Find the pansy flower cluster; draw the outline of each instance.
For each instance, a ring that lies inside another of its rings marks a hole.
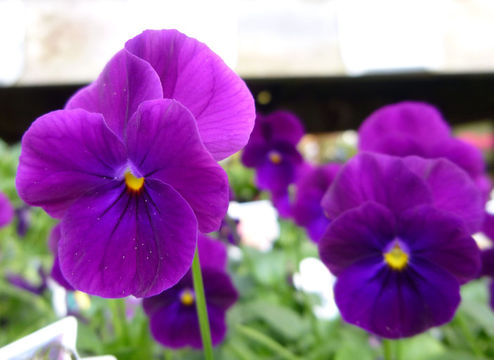
[[[250,167],[256,169],[256,183],[259,189],[271,191],[274,196],[285,193],[288,186],[295,181],[297,173],[297,168],[303,163],[303,159],[296,147],[298,143],[304,134],[304,130],[300,121],[294,114],[284,111],[278,111],[267,115],[257,114],[255,125],[249,140],[242,153],[242,162],[246,167]]]
[[[52,216],[60,220],[58,241],[54,241],[61,274],[70,287],[103,297],[148,296],[157,295],[177,283],[190,269],[199,231],[207,233],[218,229],[228,206],[229,187],[226,174],[217,162],[242,148],[248,140],[254,122],[254,105],[252,97],[244,82],[215,54],[203,44],[175,30],[147,31],[132,39],[111,59],[95,82],[82,89],[69,100],[64,110],[54,111],[38,118],[24,135],[16,183],[19,194],[26,203],[41,207]]]
[[[478,276],[481,264],[480,252],[471,235],[482,228],[484,221],[485,195],[487,181],[481,156],[475,148],[452,137],[449,128],[436,109],[427,104],[406,102],[382,108],[370,116],[359,129],[359,148],[363,151],[348,162],[341,170],[323,198],[322,205],[331,222],[319,244],[321,259],[338,278],[335,287],[335,299],[343,317],[347,321],[383,337],[398,338],[411,336],[451,320],[460,301],[460,285]]]
[[[281,216],[288,219],[292,219],[300,226],[304,227],[312,240],[317,242],[329,223],[329,219],[324,214],[320,202],[326,190],[333,180],[340,167],[338,163],[319,165],[314,165],[304,161],[303,157],[297,149],[297,145],[304,134],[303,126],[300,121],[294,114],[284,111],[279,111],[266,115],[258,114],[253,132],[242,154],[242,161],[245,166],[254,168],[256,172],[256,183],[259,188],[270,192],[272,201]]]

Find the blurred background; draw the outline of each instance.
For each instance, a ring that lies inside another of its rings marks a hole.
[[[0,0],[0,41],[2,52],[0,59],[0,83],[4,85],[83,83],[93,80],[111,56],[122,47],[125,41],[146,29],[176,28],[205,42],[244,77],[264,77],[357,75],[387,72],[429,71],[439,73],[489,72],[494,70],[494,2],[487,0],[398,0],[212,0],[206,1],[194,0]]]

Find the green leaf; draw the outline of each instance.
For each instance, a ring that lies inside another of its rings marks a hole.
[[[290,308],[263,301],[257,301],[249,304],[247,311],[250,311],[252,315],[257,317],[262,320],[274,331],[288,340],[294,340],[301,336],[307,336],[307,332],[309,331],[309,324],[308,320],[303,318],[293,310]]]

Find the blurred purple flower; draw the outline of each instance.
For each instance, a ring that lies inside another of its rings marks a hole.
[[[255,125],[248,143],[245,147],[242,156],[242,163],[247,167],[255,168],[257,186],[261,189],[271,191],[278,194],[286,190],[289,184],[293,183],[295,179],[297,166],[303,163],[303,159],[296,147],[304,132],[301,122],[296,116],[288,112],[282,111],[279,111],[266,115],[257,114]]]
[[[32,293],[36,295],[41,295],[47,288],[47,276],[45,272],[42,267],[38,267],[38,273],[41,281],[39,285],[34,285],[21,275],[17,274],[13,274],[11,273],[6,275],[7,281],[14,286],[21,289]]]
[[[318,242],[325,231],[330,222],[323,210],[321,204],[321,200],[341,167],[341,164],[325,164],[327,165],[315,166],[308,165],[303,172],[295,184],[295,199],[292,205],[292,215],[297,225],[302,226],[306,229],[310,237],[313,241]]]
[[[30,206],[24,205],[14,210],[15,211],[15,215],[17,219],[17,225],[16,227],[17,233],[20,237],[24,237],[29,229],[31,216],[30,211]]]
[[[400,338],[414,335],[451,320],[460,301],[459,286],[476,277],[480,268],[480,252],[467,227],[472,227],[482,216],[482,202],[475,200],[477,207],[469,207],[471,197],[481,199],[480,192],[470,178],[456,166],[446,159],[428,160],[416,157],[399,158],[369,153],[362,153],[351,160],[342,169],[324,198],[323,206],[332,221],[319,244],[320,258],[338,278],[335,287],[335,299],[344,319],[375,334],[389,338]]]
[[[486,213],[483,225],[482,230],[485,235],[490,238],[493,243],[494,241],[494,215],[489,213]]]
[[[10,201],[6,195],[0,192],[0,227],[2,227],[7,225],[12,221],[14,214],[14,209],[11,204]]]
[[[164,346],[175,348],[190,346],[198,349],[202,348],[202,344],[197,316],[191,271],[189,271],[175,286],[156,296],[143,299],[143,307],[146,313],[150,318],[150,326],[153,337]],[[226,333],[225,317],[227,309],[233,305],[237,299],[238,295],[225,269],[226,265],[226,252],[225,245],[220,242],[199,234],[198,243],[200,260],[204,284],[205,296],[211,331],[212,342],[214,346],[222,341]]]
[[[253,97],[243,80],[239,77],[213,52],[204,44],[175,30],[148,30],[126,42],[125,47],[111,60],[97,80],[74,95],[66,105],[66,109],[81,109],[102,114],[107,124],[119,138],[124,138],[127,123],[143,101],[163,98],[174,99],[190,111],[196,124],[198,132],[207,150],[209,150],[215,160],[221,160],[240,150],[247,142],[255,121],[255,107]]]
[[[237,238],[238,236],[237,228],[240,220],[231,218],[227,214],[222,221],[219,231],[218,229],[218,239],[226,243],[234,245],[239,245],[238,242],[239,242]]]
[[[425,158],[445,158],[459,166],[469,174],[486,197],[491,185],[485,171],[486,165],[481,153],[477,148],[463,141],[453,137],[449,126],[440,113],[434,106],[425,103],[408,101],[385,106],[375,111],[364,121],[359,130],[359,150],[376,152],[398,156],[416,155]]]

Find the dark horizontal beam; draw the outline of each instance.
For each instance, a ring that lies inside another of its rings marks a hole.
[[[377,108],[383,105],[403,100],[419,100],[429,102],[439,107],[448,121],[452,124],[466,123],[474,121],[494,118],[494,74],[421,74],[381,75],[354,77],[246,79],[247,84],[256,98],[262,102],[257,104],[259,111],[269,112],[279,108],[293,111],[304,121],[307,132],[316,133],[357,128],[364,118]],[[0,137],[9,142],[17,142],[34,119],[47,112],[62,108],[67,100],[81,85],[57,85],[55,86],[25,86],[0,88]]]

